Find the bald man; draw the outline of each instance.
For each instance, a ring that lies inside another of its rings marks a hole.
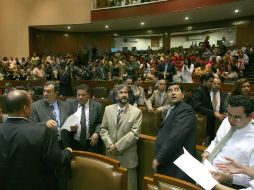
[[[0,125],[0,181],[1,190],[44,190],[56,189],[55,170],[71,160],[71,149],[67,148],[63,150],[59,148],[57,140],[57,130],[54,128],[50,128],[43,125],[37,127],[38,124],[32,123],[27,119],[31,116],[32,108],[32,100],[27,92],[20,90],[14,90],[9,93],[6,98],[6,103],[8,115],[7,121]]]

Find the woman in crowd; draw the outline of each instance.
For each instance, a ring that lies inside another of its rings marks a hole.
[[[194,70],[194,65],[191,61],[189,57],[186,57],[182,68],[182,74],[183,82],[186,83],[193,83],[192,76],[192,74]]]

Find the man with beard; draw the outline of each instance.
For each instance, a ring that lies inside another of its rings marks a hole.
[[[121,84],[116,87],[116,96],[118,103],[106,107],[102,121],[100,134],[103,141],[107,149],[106,154],[107,156],[120,161],[121,166],[128,168],[128,190],[137,190],[137,181],[136,168],[138,164],[137,145],[137,141],[139,137],[141,129],[140,128],[142,120],[142,112],[137,107],[133,106],[128,103],[128,86]]]
[[[167,94],[170,102],[171,107],[168,111],[166,117],[161,126],[158,132],[156,143],[156,154],[152,164],[153,169],[158,173],[174,177],[188,181],[193,182],[190,178],[175,165],[173,163],[179,156],[183,154],[183,147],[191,154],[195,157],[196,133],[196,118],[195,113],[191,106],[183,102],[184,95],[179,85],[175,83],[170,83],[169,85]]]

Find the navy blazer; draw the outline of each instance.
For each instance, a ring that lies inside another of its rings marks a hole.
[[[159,130],[157,135],[156,146],[156,156],[155,156],[159,163],[158,172],[163,174],[190,181],[186,174],[185,174],[175,165],[173,163],[179,156],[183,154],[183,147],[191,154],[195,157],[196,135],[196,116],[194,111],[191,106],[184,102],[180,102],[171,110],[170,114],[166,117]]]

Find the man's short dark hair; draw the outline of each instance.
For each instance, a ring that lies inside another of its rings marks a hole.
[[[55,92],[59,92],[59,83],[54,81],[48,81],[44,84],[44,88],[46,86],[53,85],[54,86],[54,90]]]
[[[229,102],[228,104],[232,107],[237,107],[242,106],[244,107],[244,111],[248,118],[248,115],[249,117],[251,113],[254,112],[254,101],[248,97],[247,97],[243,95],[234,95],[236,96],[232,96],[229,98]]]
[[[13,91],[7,95],[5,101],[6,105],[7,113],[14,113],[22,111],[23,107],[30,104],[30,100],[28,95],[25,91],[21,90],[15,90]]]
[[[86,84],[82,84],[78,86],[77,85],[76,90],[84,90],[89,94],[93,93],[92,92],[91,88]]]
[[[177,85],[180,89],[183,94],[183,89],[182,85],[178,83],[172,82],[173,83],[168,83],[167,90],[170,86]]]
[[[212,78],[213,78],[215,77],[211,74],[203,74],[205,75],[201,75],[200,78],[201,83],[203,83],[203,81],[207,81]]]

